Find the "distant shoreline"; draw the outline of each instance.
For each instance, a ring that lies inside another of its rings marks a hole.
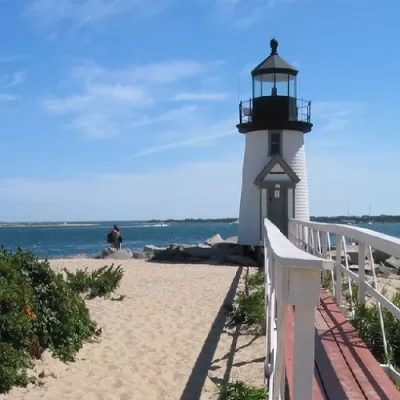
[[[50,224],[42,223],[27,223],[23,224],[19,223],[0,223],[0,228],[13,227],[24,227],[22,228],[29,227],[86,227],[99,226],[99,224],[95,223],[62,223],[54,224],[48,223]]]

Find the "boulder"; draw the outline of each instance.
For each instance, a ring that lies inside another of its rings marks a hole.
[[[235,236],[227,238],[224,242],[226,243],[230,243],[237,244],[238,242],[238,236]]]
[[[375,263],[379,264],[382,262],[384,262],[391,257],[391,255],[384,252],[380,250],[374,250],[373,253],[373,258],[375,262]]]
[[[221,234],[217,234],[212,237],[206,240],[205,243],[207,245],[212,246],[218,243],[224,242],[224,239],[219,235]]]
[[[395,270],[397,271],[395,273],[399,274],[400,270],[400,259],[397,258],[393,256],[391,256],[391,257],[386,260],[385,259],[384,265]]]
[[[133,252],[132,254],[132,258],[135,259],[139,259],[143,260],[150,259],[152,256],[153,258],[153,253],[147,252]]]
[[[225,257],[225,261],[229,262],[243,266],[256,267],[258,266],[258,263],[252,259],[248,257],[237,255],[228,255]]]
[[[196,258],[205,259],[203,258],[207,259],[216,257],[217,253],[217,251],[212,247],[208,246],[206,247],[195,246],[191,247],[183,248],[180,251],[186,255]]]
[[[244,254],[244,246],[238,245],[231,242],[229,242],[225,241],[225,242],[218,243],[213,246],[213,250],[214,248],[218,253],[220,257],[224,257],[228,255],[239,255],[243,256]]]
[[[123,248],[121,249],[116,251],[104,257],[105,260],[123,260],[132,259],[133,257],[133,252],[128,248]]]
[[[103,259],[108,256],[118,251],[119,250],[114,247],[110,247],[110,246],[104,249],[103,249],[101,253],[94,258],[98,259]]]
[[[151,253],[155,254],[160,252],[166,250],[166,247],[159,247],[152,245],[145,245],[143,251],[146,253]]]

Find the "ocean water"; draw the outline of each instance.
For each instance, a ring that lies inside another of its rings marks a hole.
[[[66,258],[83,253],[94,257],[107,246],[106,237],[113,224],[109,222],[86,222],[97,226],[83,226],[79,227],[73,226],[9,227],[0,227],[0,244],[10,250],[14,251],[19,247],[32,252],[42,258]],[[180,223],[164,226],[147,224],[140,222],[130,222],[116,221],[121,230],[124,239],[123,246],[136,251],[142,251],[145,245],[166,246],[175,243],[195,244],[202,243],[208,238],[218,233],[225,238],[237,235],[237,225],[228,223]]]
[[[92,256],[96,255],[107,245],[106,237],[113,223],[109,222],[92,222],[97,226],[85,226],[79,227],[69,226],[19,227],[0,227],[0,243],[10,250],[14,251],[19,247],[32,252],[42,258],[67,258],[82,253]],[[139,222],[117,222],[124,237],[123,247],[128,247],[135,251],[142,251],[144,246],[150,244],[157,246],[167,246],[173,243],[195,244],[202,243],[208,238],[218,233],[225,238],[237,235],[238,225],[226,223],[181,223],[164,226],[151,225]],[[400,224],[374,224],[372,225],[358,225],[358,226],[378,231],[393,236],[400,237]]]

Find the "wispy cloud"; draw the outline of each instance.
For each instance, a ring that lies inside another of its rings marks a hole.
[[[23,60],[29,57],[29,54],[13,54],[15,55],[4,56],[0,57],[0,63],[7,63],[19,61]]]
[[[16,96],[9,94],[0,93],[0,102],[9,102],[17,100],[17,96]]]
[[[45,27],[50,27],[66,21],[70,22],[74,28],[78,28],[95,23],[102,20],[131,11],[135,11],[131,15],[136,18],[141,18],[150,16],[162,12],[172,4],[175,0],[34,0],[25,10],[24,14],[34,19],[41,25]]]
[[[125,131],[135,126],[143,126],[176,120],[181,122],[183,117],[188,117],[193,108],[188,106],[178,109],[171,109],[165,104],[176,98],[177,86],[186,80],[200,75],[219,66],[222,62],[206,63],[189,60],[178,60],[174,61],[161,62],[122,69],[110,69],[91,63],[87,63],[75,66],[71,73],[71,83],[78,86],[78,90],[68,96],[47,98],[43,104],[46,111],[55,114],[69,114],[75,119],[67,126],[85,134],[90,137],[102,138],[115,136],[120,131]],[[156,110],[159,103],[163,103],[162,108],[166,110],[162,115],[155,115],[149,107],[154,105]],[[193,96],[190,100],[188,93],[185,101],[195,101]],[[198,101],[207,99],[198,97]]]
[[[212,143],[221,138],[237,134],[237,130],[235,127],[235,122],[232,120],[228,120],[209,126],[204,125],[184,131],[184,133],[187,138],[171,141],[157,145],[150,146],[139,151],[131,156],[125,157],[128,159],[152,154],[185,147],[197,147]]]
[[[229,94],[225,92],[205,93],[184,92],[180,92],[174,96],[174,100],[183,101],[214,101],[223,100],[227,98]]]
[[[246,0],[214,0],[214,8],[213,13],[216,13],[224,21],[234,25],[237,28],[245,30],[261,20],[265,20],[267,14],[270,8],[275,5],[277,0],[254,0],[250,1]]]
[[[7,88],[18,85],[24,81],[26,77],[26,73],[22,71],[18,71],[13,74],[9,75],[4,75],[0,77],[0,88],[2,89]]]
[[[143,126],[154,125],[162,123],[172,123],[178,121],[183,124],[188,123],[196,118],[199,107],[196,105],[186,105],[184,106],[170,109],[158,115],[142,115],[132,123],[132,126],[138,127],[139,126]]]
[[[338,101],[317,101],[312,104],[311,112],[312,110],[312,119],[320,121],[320,129],[326,131],[338,131],[344,128],[354,121],[361,117],[367,111],[367,105],[360,102]]]

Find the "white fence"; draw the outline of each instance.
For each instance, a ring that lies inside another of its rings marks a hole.
[[[294,400],[312,399],[314,367],[315,319],[315,310],[319,303],[321,283],[321,271],[332,269],[334,264],[331,260],[324,259],[301,250],[288,240],[279,230],[267,218],[264,222],[265,289],[266,321],[266,361],[265,370],[271,400],[284,400],[285,386],[285,352],[287,312],[287,305],[295,305],[294,357],[293,384]]]
[[[338,306],[342,307],[343,298],[342,291],[343,284],[347,284],[350,296],[350,311],[354,314],[352,283],[358,285],[358,303],[363,304],[368,296],[377,302],[380,320],[380,325],[383,342],[383,349],[387,362],[382,366],[393,380],[400,382],[400,374],[390,365],[389,347],[390,343],[387,343],[384,321],[382,314],[382,307],[386,308],[394,317],[400,320],[400,309],[379,291],[374,256],[374,252],[378,250],[388,255],[400,258],[400,239],[363,228],[348,225],[307,222],[299,220],[290,220],[289,225],[289,239],[298,247],[316,256],[331,260],[336,257],[335,268],[329,272],[331,276],[333,294]],[[349,240],[358,245],[357,264],[358,273],[351,270],[349,263],[348,244]],[[366,281],[366,264],[371,269],[371,284]],[[336,249],[332,249],[331,242],[334,237]],[[323,278],[327,278],[327,272],[323,272]]]

